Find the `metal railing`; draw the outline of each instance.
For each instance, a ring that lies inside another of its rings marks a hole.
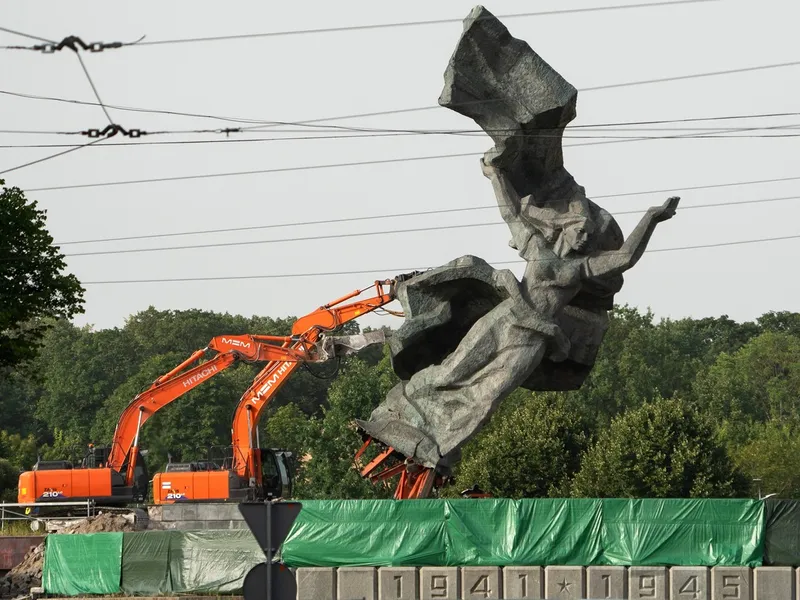
[[[16,521],[45,522],[51,520],[65,521],[70,520],[77,520],[95,516],[95,503],[91,500],[85,501],[33,503],[14,503],[0,502],[0,531],[5,530],[7,522]],[[59,509],[68,507],[83,507],[79,514],[54,514],[52,509],[56,509],[55,513],[65,512]]]

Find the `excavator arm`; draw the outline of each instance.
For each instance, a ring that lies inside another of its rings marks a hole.
[[[292,337],[286,340],[285,347],[289,352],[309,352],[309,363],[325,360],[331,357],[329,352],[324,352],[325,345],[320,343],[323,334],[333,330],[350,321],[380,308],[395,300],[395,284],[416,274],[410,273],[391,280],[376,281],[371,287],[356,291],[335,300],[296,320],[292,329]],[[257,428],[260,418],[267,405],[298,366],[299,362],[287,360],[268,365],[259,373],[254,382],[241,398],[234,412],[232,431],[233,455],[233,469],[240,478],[249,482],[251,486],[261,485],[261,471]],[[375,290],[375,295],[364,299],[352,300],[371,288]]]
[[[126,485],[132,485],[138,452],[140,429],[148,419],[159,410],[212,377],[220,373],[239,360],[250,362],[267,361],[271,363],[287,361],[303,361],[309,359],[312,348],[306,344],[297,344],[292,347],[285,347],[285,338],[276,336],[246,335],[218,336],[212,339],[207,347],[196,351],[184,361],[169,372],[155,380],[149,388],[136,396],[122,413],[115,430],[107,465],[119,473],[127,465],[125,472]],[[205,362],[195,364],[204,357],[208,350],[216,351],[217,355]]]

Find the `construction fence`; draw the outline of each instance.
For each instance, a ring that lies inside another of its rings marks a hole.
[[[422,566],[723,566],[756,567],[764,565],[800,566],[800,501],[778,500],[677,499],[659,500],[587,499],[374,500],[302,501],[303,508],[281,550],[281,558],[289,567]],[[206,530],[202,531],[155,531],[47,536],[43,581],[45,593],[69,596],[95,594],[153,595],[187,593],[239,593],[247,571],[266,559],[249,530]]]

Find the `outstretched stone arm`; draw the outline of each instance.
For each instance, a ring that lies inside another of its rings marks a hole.
[[[602,278],[613,277],[621,274],[635,265],[641,257],[657,224],[673,217],[679,202],[679,197],[670,197],[662,206],[650,208],[620,249],[615,251],[608,251],[589,257],[587,261],[587,277],[597,277]]]

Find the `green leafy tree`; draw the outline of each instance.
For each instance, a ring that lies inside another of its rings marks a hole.
[[[785,333],[796,336],[800,336],[800,313],[796,312],[782,311],[771,311],[766,313],[757,319],[757,323],[762,332]]]
[[[795,418],[785,422],[772,421],[754,426],[751,433],[751,441],[743,446],[736,447],[733,451],[734,460],[752,483],[751,494],[757,493],[758,487],[753,479],[761,479],[761,488],[763,495],[774,493],[783,498],[800,498],[800,424]]]
[[[114,328],[94,332],[89,326],[78,328],[65,321],[59,321],[47,334],[36,362],[43,384],[42,394],[36,405],[36,416],[44,422],[50,430],[58,429],[71,436],[75,436],[88,442],[93,424],[98,418],[103,418],[102,407],[114,390],[136,372],[140,360],[124,331]]]
[[[590,440],[591,422],[581,410],[570,403],[563,394],[549,393],[532,394],[519,389],[505,401],[499,413],[495,415],[486,429],[464,448],[462,461],[458,464],[454,487],[459,491],[475,485],[497,497],[561,497],[569,495],[569,482],[580,466],[580,459]]]
[[[29,202],[20,188],[3,188],[0,197],[0,279],[3,283],[0,289],[0,367],[14,365],[34,357],[42,336],[54,318],[69,318],[83,311],[83,289],[74,275],[63,273],[66,264],[46,227],[46,211],[38,209],[36,200]]]
[[[0,458],[0,501],[12,502],[16,502],[17,492],[17,486],[19,475],[19,469],[14,466],[10,461],[4,458]]]
[[[85,439],[79,435],[56,428],[52,433],[52,443],[43,445],[38,452],[42,459],[47,461],[60,460],[69,460],[78,466],[85,455],[88,448]]]
[[[695,381],[694,392],[697,401],[708,412],[718,416],[724,424],[723,435],[728,442],[735,445],[747,443],[752,425],[772,420],[800,417],[800,337],[786,333],[766,332],[750,341],[736,352],[720,354],[715,363]]]
[[[397,380],[391,368],[388,356],[384,357],[374,368],[358,358],[349,361],[343,371],[330,387],[328,406],[324,408],[322,417],[313,419],[310,426],[314,428],[308,440],[307,455],[302,462],[297,477],[296,496],[303,498],[356,498],[389,497],[391,493],[388,487],[371,485],[360,477],[353,464],[353,457],[362,442],[352,421],[357,418],[368,418],[373,409],[380,403]]]
[[[745,494],[749,486],[746,478],[735,467],[724,446],[717,441],[715,427],[709,417],[698,412],[692,404],[676,398],[668,399],[657,398],[652,401],[616,417],[608,428],[600,433],[595,444],[587,451],[572,486],[573,495],[583,497],[675,498],[680,497],[733,497]]]
[[[638,407],[643,401],[657,394],[667,398],[676,395],[689,397],[696,374],[713,362],[721,351],[735,351],[760,332],[759,326],[752,323],[738,324],[725,316],[717,318],[672,320],[664,319],[656,324],[650,311],[643,313],[627,306],[615,307],[610,316],[610,324],[593,369],[581,389],[569,394],[575,401],[591,410],[600,423],[607,424],[611,418],[625,410]]]
[[[262,418],[262,446],[285,449],[291,451],[297,460],[301,460],[305,454],[315,429],[311,420],[292,402],[280,407],[265,418]]]
[[[0,431],[0,457],[8,460],[14,467],[25,470],[30,470],[37,459],[37,442],[32,433],[25,437],[17,433],[10,433],[6,431]]]
[[[37,433],[40,428],[40,424],[35,417],[35,407],[40,395],[40,386],[36,376],[37,372],[35,367],[30,362],[16,367],[0,368],[0,429],[25,435]]]

